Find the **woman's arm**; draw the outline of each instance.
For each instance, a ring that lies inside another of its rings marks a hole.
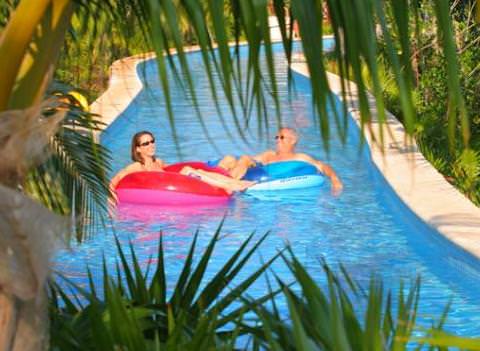
[[[162,170],[169,165],[164,161],[160,159],[156,158],[155,161],[156,165],[161,169],[159,170]]]
[[[111,197],[110,197],[108,201],[111,208],[115,207],[118,202],[118,200],[115,189],[118,184],[123,177],[138,170],[138,166],[137,163],[134,163],[130,165],[121,170],[113,177],[112,178],[109,184],[109,188]]]
[[[120,181],[123,178],[127,175],[134,172],[140,171],[140,165],[138,162],[134,162],[136,163],[131,164],[118,172],[111,180],[110,183],[110,190],[113,192]]]

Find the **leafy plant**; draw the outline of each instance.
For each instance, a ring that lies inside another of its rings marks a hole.
[[[410,32],[410,48],[413,73],[412,78],[413,83],[412,100],[417,117],[412,126],[412,134],[425,158],[453,184],[476,204],[480,204],[479,175],[476,170],[477,165],[476,156],[480,150],[480,118],[478,118],[480,86],[478,82],[480,78],[480,48],[474,44],[480,40],[480,33],[473,22],[472,7],[473,2],[455,2],[451,9],[455,36],[458,47],[459,76],[466,107],[471,117],[469,140],[458,138],[452,143],[451,133],[460,136],[465,132],[464,121],[458,120],[452,121],[448,116],[452,109],[446,102],[449,98],[447,61],[439,45],[440,38],[429,21],[410,19],[413,31]],[[380,35],[377,39],[379,55],[377,60],[378,76],[386,109],[393,113],[402,123],[406,123],[400,92],[393,69],[385,38]],[[434,3],[419,3],[411,2],[417,17],[421,19],[433,19],[435,15]],[[342,74],[336,58],[336,52],[325,56],[326,66],[333,73]],[[375,90],[374,82],[367,65],[362,63],[362,74],[365,85],[371,92]],[[401,32],[392,31],[395,41],[400,40]],[[394,26],[394,22],[387,16],[389,26]],[[355,80],[354,73],[350,72],[349,78]],[[401,53],[401,47],[396,47]],[[407,66],[403,70],[410,70]]]
[[[448,60],[439,47],[440,39],[437,32],[429,25],[428,21],[418,21],[416,31],[410,34],[412,50],[412,61],[416,63],[414,92],[415,100],[415,108],[419,118],[415,124],[415,138],[424,156],[452,183],[475,203],[480,204],[479,174],[476,170],[478,166],[477,156],[480,151],[480,130],[477,116],[480,105],[478,100],[480,72],[478,64],[480,57],[480,50],[476,44],[480,37],[480,32],[475,24],[472,9],[475,2],[456,2],[452,5],[453,31],[457,47],[459,67],[459,83],[462,89],[466,108],[471,116],[471,123],[468,141],[459,139],[453,142],[450,136],[454,134],[460,136],[465,132],[464,123],[460,120],[452,121],[448,116],[452,111],[452,107],[445,102],[449,99],[449,81],[445,78],[448,74]],[[399,97],[395,90],[385,89],[384,94],[387,108],[403,121],[403,114],[398,108],[400,101]],[[418,18],[432,18],[435,14],[433,3],[421,3],[416,10]],[[379,50],[382,54],[380,60],[383,63],[388,56],[386,52]],[[380,47],[385,44],[380,37],[379,42]],[[383,66],[389,70],[389,65]]]
[[[247,248],[252,241],[253,232],[209,281],[203,280],[220,234],[221,225],[195,265],[198,233],[194,235],[192,243],[177,282],[171,292],[167,291],[166,270],[164,259],[164,249],[161,238],[156,263],[156,267],[150,277],[150,264],[143,273],[132,246],[130,246],[131,260],[130,262],[117,239],[117,245],[120,261],[117,265],[114,279],[103,262],[103,284],[101,288],[95,285],[93,275],[88,271],[89,291],[83,289],[64,278],[73,289],[70,295],[57,284],[53,282],[50,289],[51,345],[53,349],[83,350],[146,349],[190,350],[234,349],[237,338],[247,332],[240,322],[246,314],[272,298],[277,292],[271,292],[253,300],[248,306],[241,304],[240,297],[247,291],[248,287],[258,279],[278,256],[273,257],[237,284],[235,278],[268,235],[263,235],[251,248]]]
[[[122,21],[119,21],[115,14],[105,9],[105,4],[90,2],[85,6],[80,6],[72,18],[71,25],[68,31],[55,69],[54,80],[67,84],[83,91],[90,101],[94,101],[107,87],[110,74],[110,66],[116,60],[126,57],[151,51],[147,44],[146,38],[138,21],[140,20],[133,9],[127,5],[123,8],[116,5],[115,8],[122,13]],[[92,13],[97,13],[93,17]]]
[[[40,164],[29,172],[24,185],[24,190],[56,213],[71,216],[75,227],[77,240],[81,241],[86,233],[94,233],[96,226],[87,224],[103,222],[106,214],[107,197],[109,193],[108,182],[106,174],[110,168],[110,152],[98,142],[98,134],[103,126],[98,116],[92,114],[77,105],[67,93],[57,93],[57,97],[64,101],[50,110],[46,110],[45,115],[53,113],[57,109],[66,110],[65,116],[62,120],[56,133],[50,140],[47,150],[49,156]]]
[[[448,311],[448,305],[443,315],[428,328],[419,326],[417,320],[420,297],[420,278],[413,281],[409,290],[401,283],[396,296],[384,288],[381,279],[372,276],[366,289],[354,280],[341,265],[339,272],[335,272],[324,262],[320,263],[327,279],[322,288],[290,251],[289,257],[280,252],[294,279],[294,284],[286,283],[276,276],[275,289],[264,274],[278,255],[269,260],[242,281],[232,285],[238,272],[246,267],[248,259],[256,252],[268,233],[250,248],[246,249],[252,238],[252,234],[210,280],[204,282],[204,275],[219,237],[219,228],[195,266],[194,263],[198,233],[194,235],[191,247],[175,286],[168,292],[167,287],[163,245],[161,238],[155,269],[150,277],[150,265],[143,271],[131,245],[130,262],[117,239],[117,246],[120,260],[113,277],[103,263],[103,286],[96,285],[92,273],[88,271],[88,288],[81,288],[63,277],[70,291],[52,282],[50,287],[51,349],[56,350],[230,350],[248,349],[255,350],[366,350],[408,350],[413,349],[446,350],[450,347],[458,347],[467,350],[480,350],[480,339],[453,336],[443,331]],[[269,288],[264,296],[254,298],[248,297],[248,287],[260,277],[266,277]],[[277,299],[281,291],[288,304],[289,317],[279,310]]]
[[[0,178],[7,210],[2,212],[10,226],[3,231],[6,238],[13,233],[22,244],[22,249],[13,253],[23,262],[33,262],[29,259],[39,254],[43,260],[42,271],[49,257],[24,238],[52,237],[51,225],[58,223],[57,231],[63,222],[52,216],[36,216],[42,206],[33,206],[28,198],[17,191],[24,183],[26,173],[25,164],[36,164],[33,159],[44,151],[45,137],[51,135],[53,122],[46,129],[43,118],[28,118],[38,115],[67,33],[76,15],[94,20],[104,11],[120,24],[121,36],[131,33],[126,15],[131,12],[139,19],[137,23],[157,54],[160,81],[163,89],[172,129],[175,135],[175,126],[166,67],[170,65],[178,78],[183,73],[186,88],[191,91],[192,103],[198,108],[192,79],[183,47],[185,42],[179,29],[185,19],[198,41],[212,90],[215,91],[213,76],[218,75],[237,127],[244,138],[242,121],[237,116],[234,96],[238,93],[242,96],[240,110],[246,113],[252,110],[249,106],[256,106],[259,123],[264,123],[266,128],[280,121],[280,117],[268,19],[268,1],[230,0],[231,12],[225,13],[225,1],[131,0],[127,1],[49,0],[10,0],[0,3],[0,23],[3,27],[0,39],[0,64],[2,71],[0,82],[0,119],[9,119],[0,142],[0,148],[7,156],[14,155],[16,159],[4,166]],[[392,65],[408,132],[413,132],[415,124],[412,102],[410,79],[409,34],[410,27],[408,16],[414,13],[405,1],[373,1],[327,0],[341,76],[348,77],[350,69],[359,87],[359,104],[363,123],[370,123],[369,107],[362,73],[362,63],[366,63],[373,80],[374,93],[379,111],[383,111],[382,87],[378,78],[376,38],[375,24],[379,22],[381,31],[387,41],[386,50]],[[287,61],[291,62],[291,31],[287,30],[284,15],[286,6],[298,23],[308,67],[311,75],[313,102],[324,142],[327,149],[330,130],[326,114],[329,92],[325,69],[322,64],[323,2],[312,0],[275,0],[274,10],[280,24]],[[7,269],[9,279],[1,280],[0,303],[0,320],[5,321],[0,346],[8,350],[21,342],[24,350],[38,349],[45,328],[38,307],[42,305],[45,275],[32,274],[32,288],[27,297],[15,290],[16,283],[11,270]],[[448,1],[434,0],[435,27],[438,31],[446,62],[449,112],[447,118],[449,143],[454,144],[457,116],[460,121],[462,144],[469,146],[469,125],[458,75],[458,63]],[[233,18],[234,35],[236,44],[235,53],[239,53],[239,40],[244,37],[249,43],[247,71],[235,71],[235,55],[231,57],[226,27],[233,25],[229,18]],[[273,95],[277,113],[274,121],[267,119],[264,92]],[[10,153],[11,141],[19,139],[26,145],[38,145],[38,150],[28,149],[28,152]],[[28,225],[19,226],[18,208],[11,207],[10,203],[23,204],[30,210],[20,213]],[[172,47],[177,50],[179,66],[174,66],[171,52]],[[37,218],[51,218],[52,223],[43,223],[33,226]],[[25,325],[32,325],[33,332],[22,338]],[[11,250],[5,250],[0,258],[10,261]],[[392,10],[392,25],[386,23],[385,16]],[[246,87],[240,83],[240,77],[246,77],[248,82]],[[398,41],[392,36],[393,28],[398,32]],[[9,123],[12,116],[23,123]],[[268,73],[260,68],[265,59]],[[214,37],[219,55],[214,55]],[[21,314],[27,307],[35,312]],[[36,324],[28,324],[25,318],[35,320]],[[31,265],[26,265],[30,272],[37,273]],[[213,23],[210,27],[206,20],[210,15]],[[132,336],[131,345],[136,345],[136,336]]]
[[[420,299],[420,278],[415,279],[406,295],[405,288],[401,283],[395,300],[391,291],[386,291],[380,279],[372,277],[366,290],[353,279],[342,266],[339,273],[334,273],[326,263],[321,263],[328,283],[323,289],[316,283],[298,260],[293,256],[285,261],[300,286],[300,290],[287,284],[276,278],[288,303],[289,319],[278,311],[274,300],[272,312],[263,306],[255,308],[263,327],[260,333],[256,330],[252,330],[257,348],[277,351],[290,350],[330,350],[334,351],[351,350],[408,350],[413,349],[446,350],[450,347],[460,347],[466,350],[480,350],[480,339],[464,338],[450,335],[442,330],[447,315],[448,305],[442,317],[430,328],[422,328],[417,325],[417,318]]]
[[[453,165],[453,174],[454,174],[457,186],[464,191],[467,195],[478,203],[480,203],[480,150],[477,151],[469,149],[465,149],[461,154]]]

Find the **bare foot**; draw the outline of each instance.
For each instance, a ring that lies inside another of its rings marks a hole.
[[[184,166],[180,171],[179,173],[183,175],[184,175],[190,176],[189,172],[190,174],[194,169],[192,167],[188,166]]]

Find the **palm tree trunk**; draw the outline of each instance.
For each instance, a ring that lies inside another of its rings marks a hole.
[[[48,318],[46,304],[46,294],[42,291],[32,300],[22,301],[10,294],[0,292],[0,351],[30,351],[46,349],[48,345]]]
[[[3,161],[0,165],[0,351],[30,351],[46,349],[48,342],[48,328],[47,297],[45,285],[49,272],[50,258],[55,248],[58,237],[68,229],[66,219],[56,215],[18,190],[18,186],[22,181],[30,165],[40,160],[46,145],[56,129],[59,121],[63,119],[65,111],[60,111],[47,119],[41,115],[46,106],[52,106],[47,103],[24,110],[8,111],[0,113],[0,151]]]
[[[11,350],[14,351],[31,351],[44,350],[48,349],[49,331],[49,322],[47,305],[48,301],[44,287],[41,287],[35,298],[25,301],[15,301],[18,313],[17,317],[13,344]]]
[[[14,339],[17,317],[17,312],[15,306],[15,298],[10,294],[4,293],[3,290],[0,294],[0,351],[11,350]]]

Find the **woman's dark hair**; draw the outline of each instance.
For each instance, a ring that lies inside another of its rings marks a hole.
[[[131,145],[131,159],[135,162],[139,162],[143,165],[144,161],[137,151],[136,152],[136,148],[141,145],[139,145],[140,138],[144,135],[148,135],[152,137],[154,140],[154,136],[151,132],[147,131],[140,131],[133,135]]]

